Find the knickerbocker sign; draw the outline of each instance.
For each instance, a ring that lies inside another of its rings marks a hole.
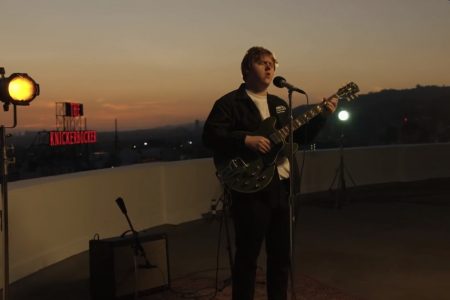
[[[65,102],[56,102],[56,124],[57,122],[56,131],[49,131],[49,146],[65,146],[97,143],[97,132],[93,130],[86,130],[86,120],[84,116],[84,111],[83,104],[79,103]]]
[[[68,145],[85,144],[96,143],[97,138],[96,131],[50,131],[50,146],[59,146]]]

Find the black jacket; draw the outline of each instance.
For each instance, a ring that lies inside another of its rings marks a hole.
[[[213,151],[214,160],[216,164],[238,157],[244,158],[255,154],[245,146],[244,139],[248,132],[256,131],[259,127],[262,121],[259,110],[245,91],[245,86],[243,83],[239,88],[225,95],[216,101],[205,123],[202,137],[204,145]],[[270,115],[276,118],[276,123],[275,128],[280,129],[289,122],[288,109],[286,102],[280,98],[274,95],[268,94],[267,98]],[[294,142],[301,143],[311,142],[325,123],[326,118],[319,114],[307,124],[294,132]]]

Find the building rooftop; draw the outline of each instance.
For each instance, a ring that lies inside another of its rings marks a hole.
[[[448,280],[450,263],[450,178],[402,183],[389,183],[363,186],[347,189],[345,202],[336,202],[337,193],[324,192],[307,194],[301,197],[295,229],[295,287],[298,299],[374,299],[418,299],[450,299]],[[152,294],[139,299],[210,299],[214,295],[217,248],[221,218],[219,214],[214,217],[210,215],[202,219],[177,225],[164,225],[149,229],[148,233],[167,233],[172,290]],[[11,284],[11,300],[27,299],[46,300],[60,299],[73,300],[89,299],[89,252],[83,252],[19,280]],[[225,238],[223,230],[220,251],[219,288],[223,286],[229,275],[229,265]],[[264,255],[262,250],[259,267],[256,299],[265,299],[264,274],[265,270]],[[217,299],[230,299],[230,287],[217,293]]]

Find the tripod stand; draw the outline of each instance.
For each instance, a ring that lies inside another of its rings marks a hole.
[[[216,286],[216,290],[219,290],[218,285],[219,256],[220,243],[222,236],[222,228],[225,227],[225,231],[228,255],[230,267],[231,272],[233,272],[234,261],[233,260],[233,253],[232,249],[230,233],[229,224],[229,210],[231,202],[231,198],[230,191],[223,185],[223,193],[219,199],[217,205],[222,202],[222,212],[220,222],[219,231],[219,235],[217,254],[217,259]],[[223,285],[220,289],[221,291],[226,287],[231,284],[231,277],[224,280]]]
[[[342,208],[343,203],[347,202],[346,188],[347,188],[346,184],[345,175],[347,175],[353,185],[353,186],[357,186],[351,175],[344,162],[343,143],[344,134],[341,127],[340,144],[340,159],[338,167],[336,169],[334,177],[330,185],[329,190],[332,194],[333,187],[337,182],[336,190],[338,190],[338,194],[334,201],[334,208]]]

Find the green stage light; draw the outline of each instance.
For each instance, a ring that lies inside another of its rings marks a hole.
[[[28,74],[24,73],[16,73],[12,74],[8,77],[4,77],[4,69],[2,68],[0,75],[0,100],[6,104],[23,105],[29,105],[30,102],[34,100],[35,97],[39,95],[40,91],[39,86]]]

